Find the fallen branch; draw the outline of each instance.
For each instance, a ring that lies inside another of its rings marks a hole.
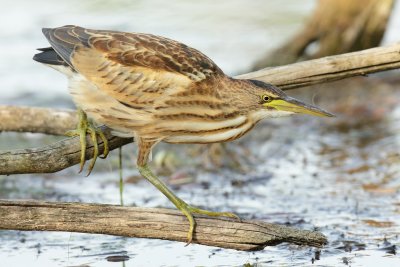
[[[14,201],[0,200],[0,229],[9,230],[38,231],[61,231],[102,234],[131,237],[164,239],[175,241],[186,242],[187,238],[188,222],[186,217],[176,210],[152,208],[124,207],[119,206],[96,204],[64,203],[56,203],[40,201]],[[321,247],[327,243],[326,237],[320,233],[257,221],[244,220],[240,222],[236,220],[230,219],[196,216],[197,225],[193,243],[239,250],[260,250],[267,246],[286,242],[294,244]]]
[[[0,175],[34,173],[51,173],[59,171],[79,163],[80,161],[80,143],[78,137],[72,137],[40,148],[13,150],[15,151],[0,151]],[[67,131],[75,128],[77,123],[77,116],[75,111],[44,108],[28,107],[0,106],[0,131],[28,132],[32,132],[57,135],[64,135]],[[109,149],[112,150],[134,141],[132,138],[120,138],[111,135],[109,129],[101,127],[109,143]],[[91,159],[93,154],[93,145],[90,138],[87,136],[87,143],[86,160]],[[103,143],[99,139],[99,150],[103,152]]]
[[[32,173],[51,173],[56,172],[77,164],[80,162],[80,155],[81,149],[79,139],[79,137],[72,137],[41,148],[25,149],[10,151],[0,151],[0,175]],[[121,138],[110,135],[110,130],[105,127],[101,127],[108,141],[110,150],[112,150],[132,142],[133,138]],[[87,141],[86,160],[91,159],[93,154],[93,145],[90,138],[87,136]],[[102,152],[104,148],[102,141],[99,141],[99,151]]]
[[[77,113],[72,110],[66,110],[45,108],[31,107],[3,106],[0,106],[0,131],[26,132],[50,134],[53,135],[64,135],[69,130],[76,128],[78,121]]]
[[[260,80],[274,84],[284,90],[293,89],[306,86],[334,81],[356,76],[364,76],[370,73],[374,73],[389,70],[400,68],[400,43],[385,47],[380,47],[364,50],[357,52],[349,53],[312,60],[297,63],[279,67],[267,68],[257,71],[237,76],[236,78]]]

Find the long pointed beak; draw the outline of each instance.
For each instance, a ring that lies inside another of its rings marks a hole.
[[[270,106],[278,110],[291,112],[305,114],[324,117],[334,117],[335,115],[319,108],[315,106],[307,104],[290,97],[288,97],[284,100],[275,100],[267,104]]]

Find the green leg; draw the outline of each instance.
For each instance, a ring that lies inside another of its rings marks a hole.
[[[104,144],[104,148],[102,158],[104,158],[108,155],[109,151],[108,146],[108,141],[102,132],[96,128],[93,124],[89,122],[85,113],[80,109],[78,109],[79,120],[78,125],[76,130],[71,130],[66,133],[67,136],[79,136],[80,138],[81,149],[80,170],[79,172],[82,172],[85,163],[86,147],[86,137],[87,133],[90,134],[91,139],[93,143],[94,148],[94,152],[92,160],[88,168],[88,172],[87,176],[90,174],[95,164],[97,158],[99,154],[97,139],[97,135],[100,137]]]
[[[200,209],[192,206],[188,204],[176,196],[158,177],[153,174],[146,164],[146,165],[138,167],[140,173],[158,189],[186,216],[189,221],[188,243],[189,245],[192,241],[196,223],[193,216],[193,213],[201,214],[209,216],[222,216],[240,219],[237,215],[229,212],[216,212]]]

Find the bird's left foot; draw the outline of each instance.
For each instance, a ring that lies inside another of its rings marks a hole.
[[[87,117],[83,110],[79,109],[78,111],[79,119],[77,129],[73,130],[67,132],[66,135],[71,137],[76,136],[80,136],[81,151],[80,168],[79,172],[82,172],[83,168],[85,164],[86,148],[86,135],[89,133],[94,147],[93,157],[88,168],[88,172],[87,176],[90,174],[95,164],[96,160],[99,155],[99,150],[97,140],[98,135],[103,142],[104,146],[103,154],[99,157],[106,158],[109,152],[108,143],[107,139],[101,130],[97,129],[92,123],[88,121]]]
[[[227,217],[234,218],[240,220],[239,216],[233,213],[229,212],[217,212],[201,209],[190,205],[178,198],[178,203],[175,204],[178,209],[188,218],[189,222],[188,240],[187,245],[191,243],[193,239],[193,235],[195,230],[196,224],[196,223],[193,217],[193,214],[199,214],[214,217]]]
[[[217,217],[226,217],[235,218],[241,220],[236,214],[228,212],[215,212],[201,209],[190,205],[175,195],[156,175],[154,175],[147,165],[140,166],[139,164],[138,168],[140,173],[167,197],[187,218],[189,222],[189,229],[187,237],[187,244],[191,244],[195,230],[196,224],[193,214],[200,214],[208,216]]]

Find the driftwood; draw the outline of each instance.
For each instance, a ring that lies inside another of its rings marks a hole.
[[[154,238],[185,242],[187,241],[188,222],[186,217],[176,210],[152,208],[125,207],[99,204],[57,203],[38,201],[10,201],[0,200],[0,229],[9,230],[38,231],[62,231],[103,234],[131,237]],[[260,250],[269,245],[274,245],[284,242],[289,242],[294,244],[321,247],[327,243],[325,236],[317,232],[297,229],[285,226],[250,220],[236,221],[238,220],[195,216],[197,225],[193,243],[239,250]]]

